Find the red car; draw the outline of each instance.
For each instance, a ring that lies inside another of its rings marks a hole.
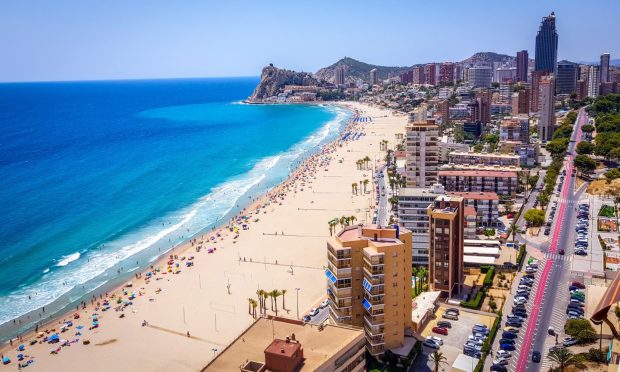
[[[443,335],[448,335],[448,331],[447,328],[433,327],[432,330],[432,332],[437,333]]]
[[[576,287],[581,289],[585,289],[585,285],[584,284],[580,282],[575,281],[571,283],[573,284],[572,285]]]
[[[559,255],[564,255],[565,254],[565,250],[564,249],[560,249],[558,252]]]

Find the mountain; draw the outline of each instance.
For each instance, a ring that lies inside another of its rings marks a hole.
[[[314,75],[317,79],[329,82],[333,82],[334,80],[336,68],[340,67],[344,68],[344,74],[347,80],[351,79],[351,80],[359,78],[365,81],[369,81],[370,76],[369,74],[372,69],[377,69],[377,78],[380,80],[387,79],[389,74],[398,75],[404,72],[412,69],[412,67],[402,66],[404,67],[388,66],[382,66],[365,63],[349,57],[344,57],[332,65],[319,69]]]
[[[276,68],[271,64],[263,68],[261,76],[261,80],[248,100],[251,102],[259,102],[264,98],[276,96],[285,85],[298,85],[302,86],[319,85],[319,83],[310,73],[302,72],[297,72],[289,70]]]
[[[612,59],[611,58],[610,63],[611,66],[620,67],[620,59]],[[599,65],[600,63],[600,61],[592,62],[580,61],[582,62],[578,62],[579,64],[592,65]]]
[[[489,63],[498,62],[502,63],[511,61],[515,60],[516,57],[503,54],[500,54],[492,52],[478,52],[470,57],[460,62],[461,64],[466,65],[474,65],[482,63]]]

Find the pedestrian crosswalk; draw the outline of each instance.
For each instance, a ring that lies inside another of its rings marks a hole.
[[[561,255],[557,253],[546,253],[545,256],[545,258],[555,261],[564,261],[568,262],[572,261],[572,255]]]

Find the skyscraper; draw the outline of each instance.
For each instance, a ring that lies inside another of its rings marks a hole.
[[[425,74],[424,72],[424,68],[423,66],[413,67],[413,84],[426,84]]]
[[[551,140],[553,134],[555,122],[555,80],[551,74],[540,78],[539,87],[539,116],[538,131],[539,139],[544,142]]]
[[[557,59],[558,37],[556,29],[556,18],[553,11],[548,17],[544,17],[542,21],[536,37],[535,56],[535,71],[544,71],[552,73],[555,75],[557,67]]]
[[[528,65],[529,59],[528,52],[526,49],[521,51],[517,52],[517,63],[516,82],[527,82]]]
[[[371,70],[370,71],[370,84],[373,84],[371,85],[377,84],[378,80],[377,79],[377,69],[373,69]]]
[[[610,65],[610,55],[609,53],[605,53],[601,55],[600,60],[600,83],[604,83],[612,81],[610,79],[609,67]]]
[[[344,85],[344,80],[345,82],[344,75],[344,67],[340,67],[337,67],[335,71],[335,82],[334,80],[335,85]]]
[[[590,66],[588,77],[588,97],[595,98],[599,95],[600,75],[600,70],[599,66],[593,65],[595,66]]]
[[[436,85],[437,83],[436,74],[437,76],[436,64],[434,63],[430,63],[425,66],[425,72],[427,83],[428,84],[432,85]]]
[[[556,90],[556,94],[570,94],[576,92],[576,88],[577,82],[579,75],[579,67],[577,64],[567,61],[560,61],[557,67]]]
[[[491,68],[486,66],[475,66],[477,67],[472,67],[468,69],[468,79],[469,85],[473,88],[480,87],[487,88],[491,86],[492,78],[493,73]]]
[[[455,75],[454,76],[455,68],[455,64],[451,62],[445,62],[440,65],[439,78],[439,83],[448,84],[453,84]]]
[[[430,285],[432,289],[446,292],[450,296],[460,293],[463,276],[464,230],[464,198],[459,196],[449,196],[443,195],[437,197],[427,210],[429,218],[429,234],[430,242],[429,257],[430,261],[429,268]]]
[[[425,122],[415,122],[407,125],[406,130],[407,139],[406,148],[406,181],[407,187],[428,187],[435,183],[437,178],[437,170],[439,158],[439,128],[432,120]]]

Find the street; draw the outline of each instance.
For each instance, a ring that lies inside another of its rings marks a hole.
[[[581,109],[576,121],[564,164],[566,175],[558,202],[558,209],[557,218],[552,226],[551,240],[547,250],[544,243],[540,247],[545,255],[544,260],[540,261],[536,281],[536,286],[528,303],[528,318],[527,325],[520,333],[516,354],[518,358],[511,361],[510,368],[516,371],[539,371],[542,366],[549,367],[547,360],[548,347],[545,345],[547,341],[551,344],[555,344],[555,338],[547,334],[548,327],[552,324],[557,331],[562,332],[565,318],[564,310],[561,301],[567,300],[568,296],[567,286],[569,281],[573,249],[571,240],[574,232],[571,227],[575,218],[575,208],[580,196],[575,194],[575,178],[571,176],[573,168],[574,150],[581,137],[581,127],[586,121],[585,110]],[[531,361],[532,351],[539,351],[543,356],[540,364]],[[557,254],[558,249],[565,249],[565,256]]]

